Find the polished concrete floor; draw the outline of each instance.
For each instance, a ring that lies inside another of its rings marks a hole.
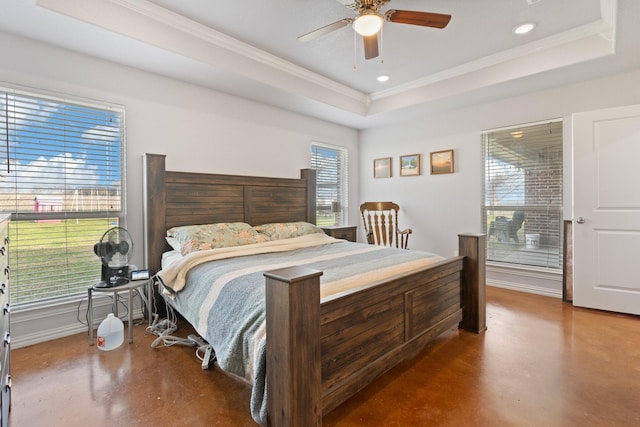
[[[640,318],[576,308],[557,299],[489,287],[487,313],[488,332],[480,336],[454,329],[413,360],[395,368],[324,418],[325,426],[640,426]],[[102,352],[87,345],[87,336],[82,334],[12,351],[13,398],[9,425],[14,427],[47,426],[254,426],[248,410],[249,394],[248,387],[215,370],[202,371],[191,347],[150,348],[153,338],[142,325],[135,327],[134,342],[111,352]],[[185,335],[192,332],[184,325],[178,333]]]

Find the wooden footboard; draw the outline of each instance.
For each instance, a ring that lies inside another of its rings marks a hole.
[[[397,364],[418,354],[428,342],[456,325],[476,333],[485,331],[485,235],[465,234],[459,236],[459,256],[439,263],[424,270],[364,289],[339,298],[329,298],[320,302],[319,279],[321,272],[305,268],[285,269],[266,273],[267,335],[267,380],[268,424],[274,426],[321,426],[322,415],[330,411]]]

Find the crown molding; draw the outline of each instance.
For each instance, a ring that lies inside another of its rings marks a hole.
[[[209,44],[220,47],[274,69],[302,79],[328,90],[338,92],[360,102],[366,102],[367,95],[352,88],[325,77],[245,43],[181,15],[175,13],[146,0],[109,0],[110,2],[127,9],[156,22],[197,38]]]
[[[365,114],[369,100],[369,95],[356,90],[270,54],[185,17],[170,11],[146,0],[92,0],[90,4],[73,0],[35,0],[38,6],[102,28],[220,69],[229,71],[261,83],[361,115]]]
[[[595,36],[609,41],[613,40],[614,27],[607,21],[602,19],[540,40],[539,40],[511,49],[499,52],[425,77],[393,88],[370,94],[373,101],[393,96],[455,78],[523,58],[530,55],[537,54],[591,38]],[[593,59],[593,56],[587,56],[585,60]],[[603,2],[608,2],[616,0],[603,0]],[[613,47],[609,53],[613,53]]]
[[[496,53],[413,81],[403,85],[369,94],[357,90],[304,68],[229,36],[147,0],[92,0],[88,2],[73,0],[36,0],[37,6],[62,14],[197,62],[208,67],[235,74],[248,91],[254,86],[272,89],[265,103],[275,103],[274,95],[305,102],[310,101],[316,106],[329,106],[337,112],[352,113],[361,118],[458,94],[463,90],[473,90],[488,87],[501,81],[507,81],[565,66],[603,57],[615,53],[617,0],[600,0],[601,18],[591,23],[512,49]]]

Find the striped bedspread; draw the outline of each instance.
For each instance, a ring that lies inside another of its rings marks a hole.
[[[197,252],[183,257],[162,270],[158,275],[166,288],[172,304],[214,348],[220,368],[252,383],[251,413],[255,421],[261,424],[266,424],[266,354],[264,272],[287,267],[303,265],[323,272],[321,278],[321,299],[330,298],[371,283],[418,270],[443,259],[438,256],[424,252],[387,248],[338,240],[322,234],[313,234],[296,238],[231,248]]]

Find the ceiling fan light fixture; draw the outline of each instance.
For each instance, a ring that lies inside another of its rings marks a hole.
[[[362,36],[370,36],[379,32],[383,25],[384,19],[380,14],[374,11],[365,11],[353,21],[352,28],[353,26],[354,31]]]

